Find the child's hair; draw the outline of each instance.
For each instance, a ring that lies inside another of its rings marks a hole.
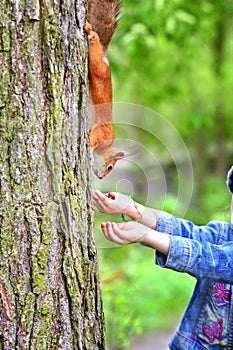
[[[227,176],[227,185],[228,189],[232,195],[233,193],[233,165],[229,170]]]

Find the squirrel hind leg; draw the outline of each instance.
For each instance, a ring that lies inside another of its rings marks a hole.
[[[91,33],[92,29],[92,28],[91,24],[87,21],[85,25],[85,30],[88,35]]]
[[[98,35],[94,30],[93,32],[92,27],[90,23],[88,22],[86,22],[85,28],[86,34],[87,32],[88,38],[89,38],[91,42],[96,42],[94,41],[99,42],[100,40]]]

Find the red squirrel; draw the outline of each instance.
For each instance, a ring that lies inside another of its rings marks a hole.
[[[113,147],[114,137],[114,128],[112,120],[112,88],[110,68],[107,57],[107,50],[109,43],[117,25],[117,19],[120,9],[120,2],[117,0],[89,0],[88,5],[88,12],[85,30],[88,35],[90,43],[89,48],[89,88],[93,107],[92,118],[92,126],[89,137],[90,149],[93,156],[93,169],[96,176],[100,179],[102,179],[111,172],[118,160],[126,156],[126,152],[117,150]]]

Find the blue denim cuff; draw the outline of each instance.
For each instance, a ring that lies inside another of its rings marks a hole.
[[[176,236],[171,236],[170,247],[169,251],[168,256],[164,256],[164,255],[158,252],[156,252],[156,262],[159,266],[169,268],[178,271],[182,272],[186,272],[188,268],[190,259],[191,251],[191,246],[190,241],[191,240]]]
[[[158,211],[157,214],[157,226],[156,230],[160,232],[168,233],[169,234],[173,234],[175,230],[179,228],[179,219],[178,219],[172,215],[162,211]]]
[[[163,212],[158,212],[157,215],[157,226],[156,230],[159,232],[164,232],[171,234],[173,230],[172,231],[172,226],[171,215]]]

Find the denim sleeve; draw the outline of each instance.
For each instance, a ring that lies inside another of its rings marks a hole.
[[[165,217],[161,215],[158,230],[162,229],[162,231],[171,234],[171,239],[170,248],[168,256],[165,256],[158,252],[156,254],[156,263],[161,266],[181,272],[185,272],[199,279],[210,279],[221,282],[233,284],[233,228],[229,224],[215,221],[211,222],[205,226],[198,227],[186,220],[175,219],[169,215],[165,215]]]
[[[208,242],[216,244],[220,244],[225,241],[233,240],[233,234],[232,230],[228,230],[229,227],[231,227],[228,223],[217,221],[212,221],[204,226],[197,226],[190,221],[182,219],[179,219],[167,213],[161,211],[157,213],[158,218],[157,227],[157,231],[167,233],[173,236],[179,236],[185,238],[193,239],[202,242]]]

